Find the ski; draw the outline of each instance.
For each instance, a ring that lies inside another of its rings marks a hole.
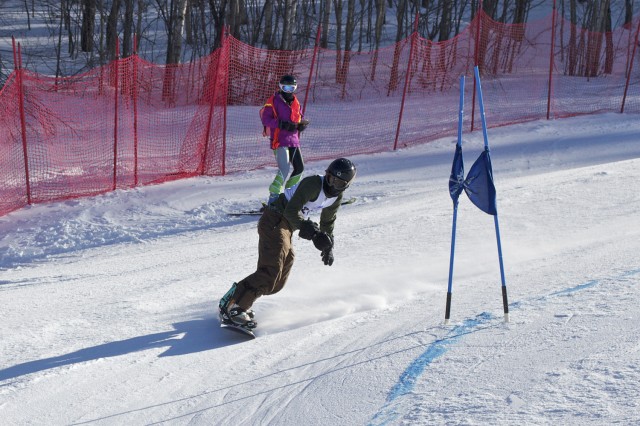
[[[252,210],[237,212],[231,212],[227,213],[228,215],[233,216],[258,216],[262,215],[265,206],[266,206],[264,202],[263,203],[263,207],[259,210]],[[352,204],[356,202],[356,197],[352,197],[344,201],[342,201],[341,205],[347,205]]]

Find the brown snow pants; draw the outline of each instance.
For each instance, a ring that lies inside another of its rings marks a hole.
[[[292,232],[286,219],[279,213],[266,208],[258,223],[259,240],[257,268],[255,272],[238,282],[233,298],[240,307],[246,310],[252,306],[256,299],[263,295],[270,295],[279,292],[284,286],[287,280],[294,262],[295,255],[292,246]]]

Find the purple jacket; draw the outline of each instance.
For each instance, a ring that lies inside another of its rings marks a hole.
[[[273,97],[273,106],[276,112],[277,118],[274,116],[272,106],[266,105],[261,114],[261,118],[263,125],[270,129],[270,137],[272,141],[273,139],[275,131],[278,127],[278,121],[290,121],[291,113],[291,108],[284,100],[279,92],[276,92]],[[278,142],[280,147],[300,147],[299,135],[297,130],[293,131],[289,131],[284,129],[279,130]],[[302,113],[300,113],[302,120],[303,116]]]

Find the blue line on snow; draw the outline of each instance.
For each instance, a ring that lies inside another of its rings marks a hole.
[[[432,342],[422,354],[410,364],[408,368],[401,374],[399,381],[392,389],[387,397],[387,401],[383,409],[374,416],[370,424],[381,425],[386,424],[396,418],[398,414],[391,403],[396,399],[410,393],[413,389],[417,380],[422,374],[427,366],[434,360],[444,354],[447,350],[447,346],[457,342],[463,335],[467,334],[475,329],[480,325],[487,322],[492,319],[492,314],[484,312],[473,319],[467,319],[462,324],[455,327],[443,338]]]
[[[396,383],[388,394],[386,402],[380,411],[376,413],[369,424],[372,425],[384,425],[394,420],[398,415],[393,401],[413,391],[416,381],[423,373],[426,368],[432,361],[441,356],[447,351],[449,346],[456,342],[463,336],[472,332],[476,331],[479,326],[491,320],[493,315],[485,312],[480,314],[476,318],[465,320],[462,324],[455,327],[444,338],[438,339],[431,343],[423,353],[411,363],[408,367],[400,376],[398,383]],[[585,283],[569,288],[555,292],[543,298],[570,294],[582,290],[593,287],[601,283],[601,280],[592,280]],[[614,279],[619,279],[640,273],[639,269],[624,272]],[[517,302],[509,306],[519,306],[521,302]]]
[[[462,324],[455,327],[451,330],[445,338],[439,339],[430,344],[425,352],[412,362],[399,378],[399,382],[393,387],[387,398],[387,402],[391,402],[400,396],[404,395],[412,391],[417,379],[431,362],[446,352],[448,346],[456,342],[465,334],[466,334],[474,328],[486,322],[492,318],[491,314],[485,312],[480,314],[474,319],[467,319]]]
[[[600,281],[598,280],[593,280],[586,283],[578,285],[577,286],[551,293],[550,296],[553,296],[564,295],[572,293],[588,288],[592,287],[600,283]]]

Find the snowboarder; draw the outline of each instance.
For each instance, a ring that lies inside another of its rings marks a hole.
[[[333,247],[334,243],[333,233],[336,214],[341,204],[344,192],[356,176],[356,166],[347,158],[339,158],[330,163],[324,175],[307,176],[297,184],[288,188],[271,204],[264,211],[258,223],[258,231],[259,237],[257,270],[232,286],[219,302],[219,316],[222,324],[232,324],[249,329],[257,327],[251,307],[260,296],[275,294],[284,287],[292,267],[295,257],[292,246],[292,233],[299,229],[299,237],[311,241],[320,252],[323,263],[330,266],[334,263]],[[309,219],[309,215],[313,210],[321,212],[319,224]]]
[[[297,82],[295,77],[291,75],[283,75],[279,82],[279,90],[267,100],[260,112],[260,117],[264,128],[263,135],[270,138],[271,148],[274,152],[278,168],[275,178],[269,187],[269,196],[267,204],[274,202],[282,191],[283,186],[289,189],[300,181],[304,168],[304,164],[300,148],[300,142],[299,133],[305,130],[309,123],[303,116],[300,107],[300,103],[295,94],[297,87]],[[294,167],[288,180],[290,166]]]

